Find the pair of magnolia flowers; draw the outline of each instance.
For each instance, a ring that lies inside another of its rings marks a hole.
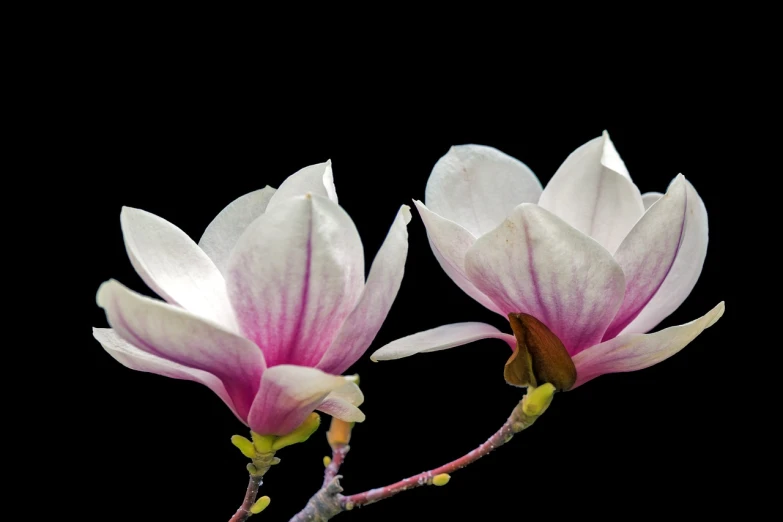
[[[427,182],[425,203],[414,201],[436,258],[452,280],[474,300],[509,319],[515,336],[478,322],[446,325],[399,339],[374,352],[372,360],[385,360],[454,347],[490,337],[504,340],[513,351],[504,371],[507,382],[521,387],[551,382],[560,391],[574,388],[602,374],[642,369],[673,355],[723,315],[723,302],[693,322],[645,335],[686,300],[699,277],[706,254],[708,238],[707,212],[694,187],[679,174],[664,193],[640,193],[606,133],[573,151],[544,189],[527,165],[489,146],[469,145],[452,147],[436,164]],[[363,246],[353,221],[338,204],[330,162],[309,166],[288,177],[277,190],[268,187],[242,196],[227,206],[209,225],[198,243],[168,221],[140,209],[122,208],[121,225],[128,256],[139,275],[164,301],[147,298],[113,280],[103,283],[96,296],[112,328],[94,328],[94,335],[111,356],[128,368],[206,384],[256,434],[280,436],[292,432],[316,409],[348,422],[361,422],[363,395],[354,381],[341,376],[369,347],[393,303],[401,283],[408,247],[406,227],[412,217],[408,206],[401,206],[365,280]]]

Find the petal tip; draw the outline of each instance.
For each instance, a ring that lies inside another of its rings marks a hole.
[[[119,283],[115,279],[112,279],[102,282],[96,294],[96,304],[100,307],[105,309],[108,303],[109,295],[113,288]]]
[[[142,210],[134,207],[122,205],[120,215],[122,219],[127,218],[136,215],[144,214],[146,212]]]
[[[716,307],[714,307],[710,314],[711,315],[710,319],[708,323],[705,327],[705,329],[710,327],[716,323],[723,315],[725,311],[725,301],[721,301]]]
[[[405,225],[409,224],[412,218],[412,214],[411,211],[410,206],[406,205],[403,204],[400,209],[400,211],[402,214],[404,221]]]
[[[400,357],[395,357],[394,353],[386,349],[386,347],[382,347],[377,350],[370,356],[370,360],[375,363],[382,361],[391,360],[395,359]]]

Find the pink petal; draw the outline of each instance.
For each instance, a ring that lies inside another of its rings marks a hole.
[[[506,341],[513,350],[516,346],[516,340],[513,335],[507,334],[488,324],[475,322],[466,322],[447,325],[424,331],[398,339],[382,347],[371,355],[371,360],[376,361],[399,359],[419,353],[425,353],[443,350],[471,343],[478,340],[490,338],[496,338]]]
[[[468,250],[475,242],[476,238],[469,232],[461,226],[432,212],[421,201],[413,200],[427,230],[428,239],[432,250],[439,263],[448,276],[467,294],[482,305],[495,312],[501,313],[494,303],[471,283],[465,274],[465,255]]]
[[[404,204],[398,212],[393,224],[384,242],[374,260],[365,286],[357,305],[345,321],[337,336],[317,366],[328,373],[341,374],[351,366],[368,348],[380,329],[396,297],[403,277],[408,248],[408,238],[407,225],[411,220],[410,208]]]
[[[533,172],[522,162],[494,148],[480,145],[462,145],[452,147],[435,165],[427,183],[425,198],[426,206],[440,216],[458,224],[477,237],[493,229],[502,222],[512,209],[523,202],[537,203],[542,191],[541,184]]]
[[[642,195],[642,200],[644,205],[645,211],[656,202],[664,195],[658,192],[649,192]]]
[[[331,166],[331,160],[326,162],[312,165],[301,169],[287,178],[279,187],[268,203],[267,210],[271,209],[290,198],[311,194],[321,196],[329,199],[337,204],[338,200],[333,180],[333,174]]]
[[[362,244],[354,224],[344,210],[331,200],[315,195],[291,197],[272,207],[250,225],[238,242],[232,254],[227,275],[228,290],[241,330],[262,348],[269,367],[284,363],[315,367],[329,347],[343,323],[354,308],[364,287],[364,265]]]
[[[644,205],[639,191],[630,178],[608,135],[605,131],[603,136],[592,140],[574,151],[564,162],[544,189],[538,204],[542,207],[552,212],[580,231],[596,240],[611,252],[615,250],[644,212]]]
[[[120,337],[112,328],[93,328],[93,335],[101,344],[106,351],[116,360],[126,367],[138,371],[152,373],[175,379],[186,380],[201,383],[217,394],[242,422],[247,423],[237,412],[230,396],[221,380],[211,373],[186,366],[144,351],[130,344]]]
[[[243,195],[232,202],[221,211],[207,227],[198,244],[214,263],[221,272],[225,274],[229,256],[240,236],[251,222],[264,213],[271,198],[275,192],[274,188],[268,186],[262,189]]]
[[[640,313],[659,289],[672,267],[683,239],[688,211],[686,186],[684,177],[680,174],[671,184],[666,194],[649,209],[629,233],[613,256],[624,271],[626,282],[626,289],[623,302],[616,316],[604,335],[604,340],[614,338]]]
[[[621,333],[643,333],[651,330],[678,308],[691,292],[701,273],[706,256],[708,243],[708,219],[705,205],[694,188],[688,181],[684,180],[687,193],[687,216],[681,242],[675,259],[665,279],[658,290],[632,322]]]
[[[364,413],[357,407],[363,403],[364,397],[358,386],[352,382],[346,382],[343,386],[331,392],[316,409],[347,422],[362,422],[366,419]]]
[[[577,370],[577,381],[572,389],[602,374],[634,371],[654,365],[675,354],[697,337],[703,330],[713,325],[724,314],[725,304],[721,302],[701,318],[683,325],[671,327],[652,334],[624,334],[587,349],[572,358]]]
[[[213,262],[202,249],[181,230],[164,219],[145,211],[124,206],[121,213],[121,224],[127,252],[132,264],[140,276],[149,287],[169,303],[177,304],[195,314],[217,322],[232,330],[236,330],[236,323],[227,297],[224,278]]]
[[[342,387],[346,382],[343,377],[328,374],[314,368],[284,364],[270,368],[264,373],[260,388],[249,413],[249,425],[253,431],[262,435],[283,435],[289,433],[299,426],[327,397],[330,393]]]
[[[246,418],[250,404],[257,391],[265,365],[263,354],[252,342],[233,333],[216,324],[192,314],[180,308],[142,296],[128,289],[116,281],[112,280],[102,284],[97,295],[98,305],[105,309],[108,321],[118,336],[142,351],[177,364],[212,374],[222,382],[240,417]]]
[[[477,288],[490,297],[504,314],[524,312],[533,316],[545,324],[563,343],[571,355],[599,342],[622,302],[625,286],[623,272],[606,249],[556,216],[536,205],[523,203],[515,209],[506,221],[493,231],[479,238],[466,254],[467,275]]]

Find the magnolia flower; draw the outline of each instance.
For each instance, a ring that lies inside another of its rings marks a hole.
[[[408,247],[406,226],[410,219],[409,207],[402,205],[365,281],[363,246],[354,223],[338,204],[329,162],[307,167],[287,178],[277,190],[269,187],[244,195],[227,206],[208,226],[198,245],[173,224],[145,211],[125,207],[121,214],[122,229],[129,260],[146,284],[167,302],[146,298],[113,280],[105,282],[98,291],[97,302],[105,310],[111,329],[94,328],[94,336],[115,359],[131,369],[202,383],[216,393],[244,424],[260,435],[285,435],[299,426],[316,409],[350,422],[361,422],[365,415],[356,407],[364,400],[358,387],[340,375],[364,353],[383,323],[401,284]]]
[[[602,374],[637,370],[656,364],[680,350],[723,315],[723,302],[695,321],[645,335],[684,302],[699,277],[706,254],[708,238],[707,212],[694,187],[680,174],[670,184],[666,193],[640,194],[606,132],[571,153],[544,189],[527,165],[493,148],[475,145],[455,146],[437,162],[426,185],[425,204],[415,201],[436,258],[453,281],[482,305],[510,319],[516,338],[484,323],[463,323],[447,325],[399,339],[373,353],[372,360],[386,360],[463,345],[486,337],[503,339],[515,350],[506,367],[506,380],[515,385],[535,384],[536,377],[554,381],[561,390],[578,386]],[[529,353],[529,357],[516,357],[520,351]]]

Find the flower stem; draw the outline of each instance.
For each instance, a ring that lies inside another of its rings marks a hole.
[[[326,488],[337,475],[346,455],[350,449],[350,445],[344,445],[333,446],[332,458],[330,463],[326,468],[324,475],[324,480],[322,488]]]
[[[325,522],[341,512],[350,510],[385,499],[407,490],[426,485],[431,485],[434,477],[438,475],[451,473],[472,463],[510,441],[515,434],[531,426],[545,410],[548,403],[533,414],[525,413],[524,398],[514,409],[509,417],[500,429],[485,442],[467,454],[451,462],[439,467],[410,477],[390,485],[347,496],[342,495],[342,489],[339,483],[340,476],[336,474],[347,452],[347,445],[344,452],[335,452],[335,457],[325,472],[324,486],[313,496],[303,510],[293,517],[289,522]],[[336,466],[332,468],[336,461]]]
[[[270,467],[280,462],[279,458],[275,457],[275,451],[270,451],[259,454],[255,449],[252,458],[252,463],[247,466],[250,476],[247,489],[243,503],[229,522],[245,522],[253,513],[252,509],[255,503],[259,488],[263,482],[262,478],[266,473]]]
[[[247,489],[243,503],[235,514],[230,520],[229,522],[244,522],[251,516],[250,509],[253,505],[255,503],[259,488],[262,483],[262,476],[255,476],[251,474],[249,479],[249,483]]]

